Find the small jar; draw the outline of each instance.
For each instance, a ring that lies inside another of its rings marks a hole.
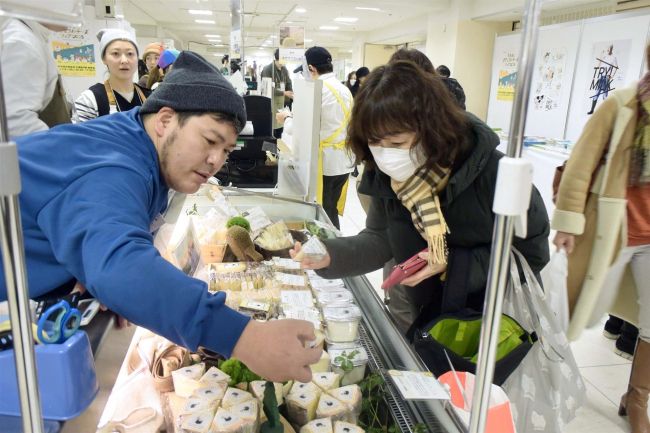
[[[331,368],[332,371],[341,375],[341,386],[359,383],[364,378],[366,368],[368,361],[368,356],[366,350],[360,345],[333,345],[327,350],[330,356]],[[352,365],[352,370],[346,371],[344,364],[346,359],[350,361]]]
[[[350,342],[358,339],[358,328],[361,317],[361,311],[356,305],[348,305],[346,306],[335,306],[323,308],[323,315],[326,323],[328,340],[336,343],[341,342]]]

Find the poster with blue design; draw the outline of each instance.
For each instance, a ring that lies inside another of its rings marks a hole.
[[[625,83],[624,77],[628,69],[630,50],[632,43],[631,39],[608,41],[602,41],[594,43],[592,51],[592,64],[590,67],[590,78],[586,84],[588,85],[584,101],[584,107],[588,115],[593,114],[597,104],[607,98],[610,91],[624,87]]]

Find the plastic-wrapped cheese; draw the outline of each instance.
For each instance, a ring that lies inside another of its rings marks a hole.
[[[200,381],[207,384],[218,383],[225,383],[227,384],[230,380],[230,376],[225,373],[219,369],[213,366],[207,370],[205,374],[201,377]]]
[[[322,390],[325,391],[339,387],[340,385],[341,376],[337,373],[331,372],[324,372],[322,373],[313,374],[312,381],[315,384]]]
[[[316,417],[316,411],[319,399],[319,394],[313,389],[302,392],[292,392],[286,399],[288,415],[291,421],[299,426],[303,426]],[[318,388],[314,384],[314,388]]]
[[[239,404],[253,399],[253,395],[248,392],[237,388],[230,388],[227,389],[225,394],[222,400],[222,408],[226,409]]]
[[[251,393],[258,399],[262,401],[264,397],[264,392],[266,385],[266,381],[260,380],[249,382],[249,388]],[[279,407],[284,401],[283,392],[283,387],[281,383],[273,383],[275,389],[276,399]]]
[[[326,372],[330,371],[330,356],[327,351],[323,351],[321,357],[317,363],[310,365],[313,374],[317,373]]]
[[[258,401],[253,399],[237,405],[230,407],[229,411],[236,415],[246,422],[246,425],[244,429],[244,433],[254,433],[258,430],[259,426],[259,408]]]
[[[225,394],[227,388],[227,384],[221,383],[217,383],[215,384],[198,388],[194,391],[192,396],[202,399],[209,400],[218,401],[220,402],[223,398]]]
[[[360,387],[357,384],[345,386],[328,391],[328,394],[345,404],[349,410],[349,414],[348,421],[356,424],[358,416],[360,415],[362,406],[362,395]]]
[[[212,411],[213,416],[216,411],[218,407],[219,401],[210,400],[204,399],[197,397],[191,397],[186,400],[185,405],[182,410],[180,415],[183,420],[186,419],[187,415],[190,415],[198,413],[208,412]]]
[[[365,433],[365,432],[362,428],[357,426],[357,425],[346,422],[338,421],[336,421],[334,425],[334,433]]]
[[[289,394],[290,395],[297,393],[312,392],[319,396],[322,392],[320,388],[312,382],[304,383],[296,381],[293,385]]]
[[[210,433],[245,433],[251,424],[250,421],[246,421],[241,418],[227,409],[219,408],[210,426]]]
[[[205,363],[200,363],[190,366],[181,368],[172,372],[172,376],[175,393],[180,397],[186,398],[191,396],[194,391],[203,385],[199,381],[205,370]]]
[[[316,418],[330,418],[334,421],[344,421],[348,419],[348,408],[346,405],[335,398],[327,394],[323,394],[320,399],[317,407],[316,414]]]
[[[214,412],[210,411],[206,411],[204,412],[196,413],[188,416],[184,418],[180,428],[183,433],[206,433],[210,430],[210,426],[214,416]]]
[[[322,418],[320,419],[316,419],[308,423],[301,428],[299,433],[333,433],[333,429],[332,420],[329,418]]]
[[[346,385],[358,383],[364,378],[366,368],[368,361],[368,356],[366,350],[360,345],[335,345],[329,347],[329,351],[331,358],[331,365],[332,371],[342,374],[341,385]],[[342,367],[342,362],[347,358],[352,364],[354,368],[350,371],[344,371]]]

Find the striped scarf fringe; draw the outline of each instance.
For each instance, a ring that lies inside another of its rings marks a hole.
[[[429,264],[447,264],[447,258],[448,254],[446,240],[446,235],[449,230],[441,210],[438,194],[446,185],[451,171],[436,165],[432,169],[422,166],[408,179],[402,183],[391,181],[391,186],[400,201],[410,211],[412,219],[417,229],[427,242],[429,254]]]

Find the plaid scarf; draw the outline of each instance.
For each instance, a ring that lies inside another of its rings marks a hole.
[[[646,73],[638,84],[638,93],[637,97],[639,102],[638,107],[639,112],[634,141],[631,151],[629,186],[636,186],[650,183],[650,90],[650,73]]]
[[[449,231],[441,210],[438,194],[446,185],[450,174],[450,169],[435,165],[432,169],[422,166],[409,178],[402,183],[391,180],[391,186],[398,198],[409,211],[416,228],[428,243],[429,257],[429,263],[447,264],[447,250],[445,236]]]

